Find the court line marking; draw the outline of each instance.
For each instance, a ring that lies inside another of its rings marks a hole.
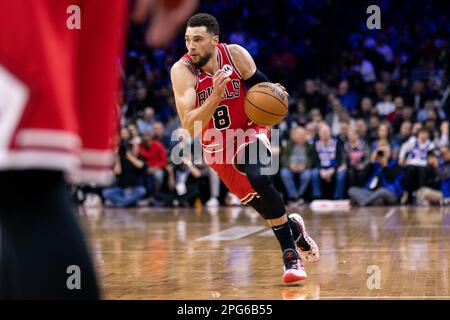
[[[320,296],[319,299],[450,299],[450,296]]]
[[[265,231],[258,234],[257,236],[260,237],[268,237],[275,236],[273,231],[272,229],[269,229],[265,230]]]
[[[323,253],[333,253],[337,252],[356,253],[366,253],[389,252],[407,252],[411,251],[418,252],[422,251],[431,252],[450,252],[450,249],[431,249],[419,250],[415,248],[406,248],[402,249],[361,249],[351,250],[345,249],[341,250],[337,249],[321,249],[320,252]],[[96,253],[129,253],[152,252],[182,252],[187,253],[188,249],[166,249],[162,250],[122,250],[118,251],[110,250],[92,250],[89,252]],[[269,249],[265,250],[257,249],[246,249],[240,250],[234,246],[233,252],[238,252],[281,252],[275,249],[271,250]],[[192,248],[192,251],[200,250],[202,252],[225,252],[225,249],[210,249],[196,248]]]
[[[389,218],[394,214],[396,213],[397,209],[398,208],[391,208],[386,214],[384,217],[384,219],[388,219]]]
[[[236,226],[221,231],[216,233],[211,234],[197,239],[194,241],[224,241],[237,240],[258,232],[266,228],[265,226]]]

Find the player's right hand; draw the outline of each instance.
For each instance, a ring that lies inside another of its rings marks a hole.
[[[216,97],[222,98],[224,96],[225,90],[227,83],[231,81],[231,80],[227,74],[221,69],[214,74],[212,81],[213,81],[213,90],[212,94],[217,96]]]

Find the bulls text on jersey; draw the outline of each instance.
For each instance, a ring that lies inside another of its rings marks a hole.
[[[226,87],[224,96],[221,100],[226,100],[233,99],[240,96],[240,80],[235,79],[231,81],[233,89],[232,93]],[[198,106],[201,106],[211,94],[213,89],[213,87],[209,87],[204,90],[200,91],[197,93],[198,99]]]

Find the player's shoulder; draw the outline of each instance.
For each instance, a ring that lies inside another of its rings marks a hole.
[[[189,62],[185,61],[187,60],[183,58],[181,58],[173,64],[171,68],[171,71],[186,71],[190,69],[189,66]]]
[[[192,66],[186,59],[182,58],[181,58],[173,64],[170,71],[172,76],[177,75],[189,76],[193,76],[196,74],[195,73]]]
[[[240,45],[236,44],[225,44],[233,57],[233,58],[238,57],[244,57],[248,52],[245,48]]]

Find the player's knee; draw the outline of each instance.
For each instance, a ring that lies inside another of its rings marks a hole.
[[[259,193],[263,190],[267,189],[272,183],[270,177],[266,175],[262,175],[261,172],[253,170],[246,170],[247,177],[255,191]]]

